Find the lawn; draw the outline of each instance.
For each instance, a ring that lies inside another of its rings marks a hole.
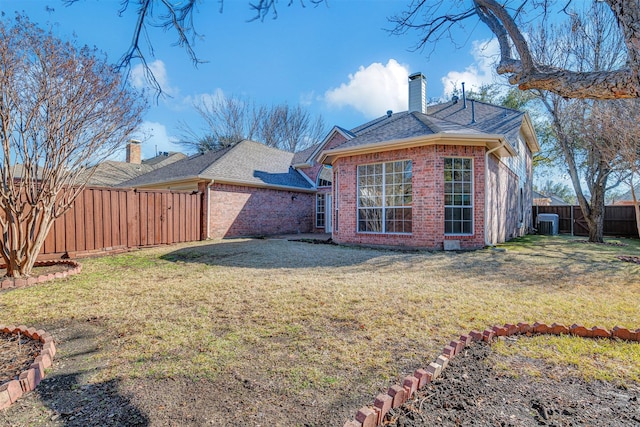
[[[120,255],[82,260],[82,274],[42,285],[0,293],[0,323],[29,325],[55,332],[82,322],[92,322],[101,332],[95,337],[97,351],[90,356],[101,367],[90,375],[91,383],[118,381],[132,394],[132,383],[159,384],[169,379],[197,383],[199,391],[217,393],[223,384],[230,399],[244,400],[232,416],[245,424],[292,425],[341,425],[376,395],[437,356],[445,344],[472,329],[482,329],[495,324],[542,321],[590,326],[640,328],[640,265],[617,260],[616,255],[637,255],[640,251],[638,240],[609,240],[623,245],[593,245],[565,236],[529,236],[494,248],[470,252],[401,252],[273,240],[247,239],[202,242],[142,250]],[[498,346],[498,351],[521,353],[565,366],[568,374],[619,382],[640,381],[640,350],[637,343],[585,340],[569,337],[531,339],[522,345]],[[132,396],[153,425],[165,425],[154,420],[154,399]],[[210,413],[234,411],[232,402],[212,399]],[[58,345],[61,357],[75,350],[63,342]],[[270,411],[261,410],[266,401],[280,406]],[[253,399],[238,397],[248,389]],[[221,416],[220,425],[233,418]]]

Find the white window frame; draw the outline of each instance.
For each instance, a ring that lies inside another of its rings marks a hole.
[[[326,224],[326,195],[323,193],[316,193],[316,228],[325,228]],[[322,200],[322,211],[320,211],[320,200]],[[320,224],[320,214],[322,214],[322,224]]]
[[[387,172],[386,174],[387,165],[391,165],[398,162],[408,162],[411,167],[411,198],[413,198],[413,191],[412,187],[413,183],[412,164],[412,159],[401,159],[384,162],[380,162],[357,165],[356,184],[356,232],[363,234],[389,234],[412,235],[413,221],[410,221],[411,231],[387,231],[387,211],[395,209],[409,209],[412,215],[413,207],[412,199],[409,205],[391,205],[387,206],[386,182]],[[361,168],[376,165],[381,165],[381,173],[382,181],[380,185],[382,190],[381,199],[381,206],[369,206],[365,207],[361,206],[360,188]],[[364,209],[380,209],[381,213],[381,231],[376,231],[360,230],[360,211]],[[398,197],[403,195],[396,194]]]
[[[327,182],[329,183],[327,184],[320,185],[322,180],[324,180],[320,177],[322,176],[324,171],[331,170],[332,172],[332,166],[328,165],[322,165],[321,169],[319,170],[318,175],[316,181],[316,186],[319,188],[327,187],[331,187],[332,185],[332,181],[330,182],[326,180],[323,181]],[[332,178],[333,180],[333,175]]]
[[[446,204],[446,197],[447,193],[446,186],[447,183],[445,175],[446,171],[446,166],[443,169],[443,182],[444,186],[443,191],[444,199],[444,236],[470,236],[474,235],[475,223],[474,183],[475,179],[474,170],[475,166],[473,157],[464,157],[454,156],[443,158],[443,163],[446,165],[446,160],[452,160],[455,164],[455,160],[469,160],[471,164],[469,169],[470,175],[470,181],[457,181],[453,179],[453,174],[451,183],[454,189],[451,194],[453,196],[457,195],[455,188],[456,184],[460,185],[461,184],[464,189],[466,184],[469,184],[470,188],[468,192],[464,192],[460,193],[460,196],[470,195],[470,205],[460,204]],[[469,221],[464,219],[448,221],[446,213],[447,209],[460,209],[463,213],[465,209],[469,209],[471,213],[471,217]],[[470,223],[470,232],[447,232],[447,222],[458,222],[462,223],[461,229],[464,229],[464,223]],[[454,174],[458,171],[455,167],[451,169]],[[467,171],[466,169],[460,169],[461,173]]]

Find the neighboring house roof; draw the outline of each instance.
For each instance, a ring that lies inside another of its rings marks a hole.
[[[520,111],[476,101],[472,104],[469,100],[465,109],[462,102],[450,102],[428,106],[426,114],[417,111],[389,114],[375,119],[349,131],[353,137],[337,147],[324,152],[323,156],[327,161],[335,154],[352,152],[361,149],[374,149],[378,146],[395,146],[403,144],[421,144],[424,140],[443,141],[474,144],[484,141],[489,148],[499,147],[498,154],[505,156],[513,155],[519,133],[525,123],[530,137],[528,143],[532,151],[536,152],[539,148],[526,114]],[[501,148],[504,139],[508,144]]]
[[[149,165],[139,164],[135,164],[117,161],[105,161],[92,168],[93,175],[87,180],[87,185],[92,186],[114,186],[120,183],[131,179],[142,174],[147,173],[153,170],[153,167]]]
[[[230,184],[267,187],[291,188],[303,190],[312,190],[314,186],[297,171],[290,166],[294,157],[294,153],[276,149],[254,141],[244,140],[233,146],[218,150],[195,155],[122,183],[121,187],[140,187],[191,181],[200,181],[204,180]]]
[[[150,159],[143,160],[140,164],[117,161],[105,161],[86,172],[92,174],[87,183],[90,186],[116,186],[121,183],[129,180],[185,158],[187,157],[182,153],[170,152],[172,153],[162,153]]]
[[[569,204],[562,199],[554,195],[545,195],[536,191],[533,191],[533,204],[539,206],[568,206]]]
[[[616,199],[614,205],[632,205],[633,203],[633,198],[631,193],[631,189],[628,190],[628,191],[624,193]],[[634,187],[634,192],[637,199],[640,199],[640,184],[639,184]]]
[[[22,178],[25,174],[25,169],[24,165],[20,163],[15,163],[17,164],[12,165],[13,169],[13,175],[14,179],[22,179]],[[35,178],[40,179],[42,176],[42,170],[39,168],[37,171],[37,177]]]

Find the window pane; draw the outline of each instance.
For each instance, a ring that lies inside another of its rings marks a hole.
[[[325,227],[325,194],[318,194],[316,198],[316,227]]]
[[[444,159],[445,164],[444,177],[444,191],[445,213],[444,222],[445,234],[473,234],[473,164],[472,159],[464,158],[451,158],[449,159]]]
[[[359,209],[359,231],[372,232],[378,232],[382,231],[382,223],[381,219],[382,215],[382,209]]]
[[[412,180],[412,164],[409,160],[358,166],[359,177],[358,182],[358,231],[396,233],[410,232],[411,228]],[[408,208],[398,208],[406,205]]]

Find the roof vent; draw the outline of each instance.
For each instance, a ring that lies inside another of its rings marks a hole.
[[[466,109],[467,107],[466,101],[465,88],[465,82],[463,82],[461,83],[462,89],[463,105],[463,109]]]
[[[393,112],[392,110],[387,110],[386,114],[388,115],[386,116],[390,118],[392,116]]]
[[[472,115],[471,124],[475,124],[476,123],[475,116],[475,100],[472,99],[471,101],[471,105]]]
[[[455,95],[453,95],[452,100],[452,104],[457,104],[457,103],[459,99],[459,97]]]

